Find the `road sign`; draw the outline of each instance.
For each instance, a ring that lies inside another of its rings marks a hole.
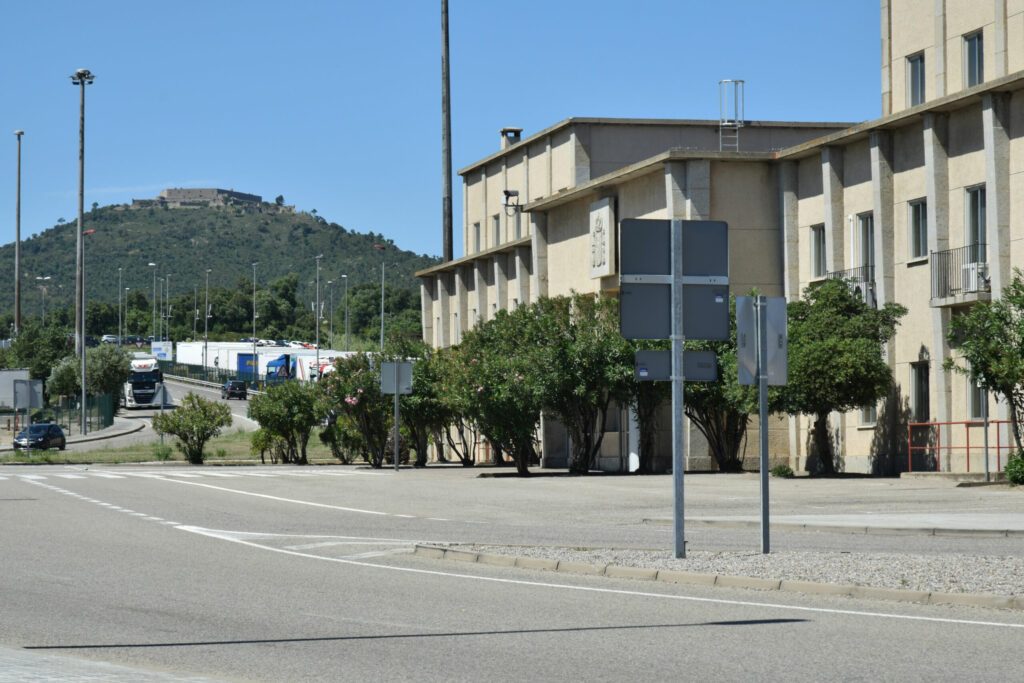
[[[765,313],[767,347],[767,367],[768,385],[773,386],[781,386],[786,384],[788,371],[787,354],[788,340],[786,302],[783,297],[765,297],[767,307]],[[736,298],[738,382],[744,385],[753,385],[757,383],[757,322],[755,306],[755,297],[744,296]]]
[[[671,381],[671,352],[667,350],[642,350],[635,353],[635,377],[641,381]],[[698,381],[713,382],[718,380],[717,356],[711,351],[684,351],[684,375],[686,381]]]
[[[15,410],[26,410],[43,407],[43,380],[19,380],[17,379],[13,381],[14,405]]]
[[[398,362],[397,381],[398,390],[396,393],[396,377],[395,362],[385,362],[381,364],[381,392],[384,394],[412,394],[412,363],[406,361]]]

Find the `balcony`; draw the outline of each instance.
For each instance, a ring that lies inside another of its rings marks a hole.
[[[967,305],[979,301],[987,301],[991,300],[989,270],[987,260],[987,244],[977,243],[963,247],[937,252],[932,252],[930,256],[931,274],[931,306],[935,307]]]
[[[875,293],[874,270],[874,265],[865,265],[860,267],[839,271],[833,271],[826,274],[826,279],[837,279],[847,281],[855,295],[867,305],[873,308],[878,307]]]

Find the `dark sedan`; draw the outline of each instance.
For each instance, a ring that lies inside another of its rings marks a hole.
[[[221,389],[221,398],[224,399],[236,398],[244,400],[247,400],[247,386],[245,382],[240,380],[230,380],[223,385]]]
[[[65,451],[66,439],[61,427],[55,424],[34,424],[18,433],[13,444],[16,449],[23,448],[43,450],[53,448]]]

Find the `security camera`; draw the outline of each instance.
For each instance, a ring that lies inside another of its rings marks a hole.
[[[505,206],[509,206],[517,203],[519,192],[516,190],[504,190],[503,192],[505,199]]]

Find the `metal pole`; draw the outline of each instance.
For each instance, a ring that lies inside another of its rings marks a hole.
[[[155,341],[156,335],[156,270],[157,264],[150,261],[149,266],[153,268],[153,290],[152,307],[151,335]]]
[[[79,182],[78,203],[78,215],[76,235],[77,255],[76,281],[77,287],[76,306],[78,310],[77,322],[78,328],[78,343],[80,347],[81,401],[81,435],[88,433],[86,402],[86,345],[85,304],[86,300],[85,287],[85,266],[83,229],[84,215],[84,175],[85,135],[85,85],[92,82],[92,74],[86,70],[80,70],[71,78],[76,79],[80,89]]]
[[[761,552],[768,555],[770,548],[768,447],[768,380],[767,357],[767,296],[757,296],[756,301],[757,335],[758,344],[757,353],[757,365],[759,388],[759,420],[760,466],[761,522]]]
[[[206,269],[206,283],[205,294],[204,317],[204,336],[203,359],[204,377],[205,375],[208,363],[208,331],[209,309],[208,291],[209,289],[209,275],[212,269]]]
[[[399,472],[399,377],[399,363],[397,357],[393,364],[394,368],[394,438],[393,455],[395,472]]]
[[[193,327],[193,331],[192,340],[194,341],[196,337],[197,330],[196,329],[198,317],[198,313],[197,294],[198,286],[194,284],[194,304]]]
[[[345,351],[349,351],[349,319],[348,296],[348,277],[347,274],[342,276],[345,282],[345,295],[344,293],[345,301]]]
[[[988,393],[987,386],[983,386],[982,414],[984,425],[984,464],[985,478],[986,482],[991,481],[989,458],[989,436],[988,434],[989,428]]]
[[[118,320],[117,345],[119,349],[121,347],[122,331],[122,267],[118,267],[118,274],[119,278],[118,283]]]
[[[329,332],[329,345],[332,351],[334,347],[333,328],[334,301],[333,299],[333,289],[334,281],[329,279],[328,284],[330,288],[330,299]]]
[[[252,262],[253,272],[253,332],[252,336],[253,354],[253,380],[254,386],[258,379],[258,362],[256,336],[256,321],[257,317],[256,302],[256,267],[259,262]]]
[[[442,59],[441,58],[442,82],[442,162],[443,258],[445,262],[453,260],[453,242],[451,160],[451,126],[450,103],[450,85],[448,25],[448,0],[441,0]]]
[[[672,219],[671,226],[672,290],[671,301],[672,310],[671,321],[672,387],[672,450],[674,501],[674,553],[676,558],[686,558],[686,553],[684,509],[684,458],[686,438],[683,419],[684,409],[684,368],[683,291],[682,277],[683,269],[682,242],[682,221]]]
[[[21,206],[21,160],[22,138],[24,131],[18,130],[14,132],[17,139],[17,177],[15,242],[14,271],[15,284],[14,291],[15,302],[14,319],[14,336],[18,335],[21,328],[21,283],[20,260],[20,228]]]
[[[315,325],[316,364],[316,371],[317,379],[319,379],[320,366],[319,359],[319,347],[320,343],[319,339],[320,323],[320,263],[322,254],[315,257],[316,263],[316,301],[314,313]]]
[[[381,305],[380,314],[381,320],[380,343],[380,350],[383,351],[384,345],[384,294],[385,274],[384,253],[382,249],[381,284]]]

